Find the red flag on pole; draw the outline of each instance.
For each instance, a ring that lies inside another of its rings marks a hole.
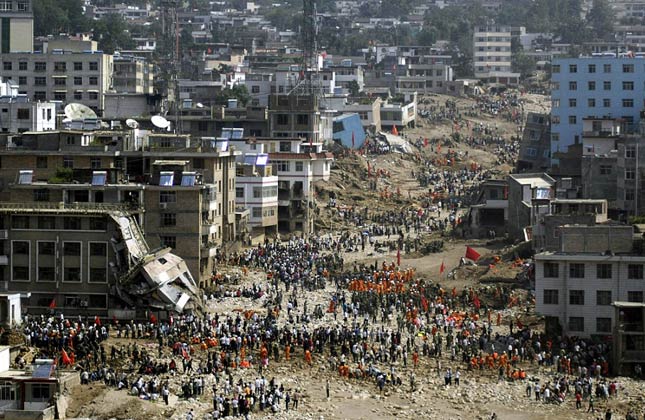
[[[439,271],[440,275],[444,273],[445,269],[445,263],[443,260],[442,263],[441,263]]]
[[[150,318],[151,323],[156,324],[157,322],[157,318],[153,313],[152,315],[151,313]]]
[[[353,130],[352,132],[352,148],[356,147],[355,146],[355,134]]]
[[[63,349],[61,353],[62,353],[62,364],[66,366],[71,365],[71,360],[69,356],[65,350]]]
[[[475,250],[472,248],[468,246],[466,246],[466,249],[465,258],[470,259],[474,261],[476,261],[480,258],[480,254]]]
[[[49,306],[50,309],[55,309],[56,307],[56,302],[55,298],[53,298],[50,303]]]
[[[401,256],[400,249],[398,249],[397,252],[397,266],[400,266],[401,264]]]

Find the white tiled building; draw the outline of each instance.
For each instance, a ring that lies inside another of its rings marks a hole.
[[[512,73],[511,66],[511,28],[504,26],[477,26],[474,32],[474,57],[473,61],[475,77],[486,82],[516,85],[519,81],[519,73]]]

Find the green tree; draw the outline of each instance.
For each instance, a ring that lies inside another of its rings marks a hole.
[[[126,22],[120,15],[112,14],[108,14],[101,20],[95,21],[93,30],[94,34],[94,38],[99,44],[99,48],[105,52],[111,54],[118,50],[125,49],[132,49],[136,47],[136,43],[132,39]]]
[[[360,93],[360,87],[357,81],[355,80],[351,80],[348,84],[348,90],[350,91],[350,95],[353,97],[358,97]]]
[[[244,108],[251,99],[251,97],[245,85],[236,84],[231,88],[226,88],[221,91],[216,95],[215,99],[215,103],[222,104],[222,105],[227,103],[228,99],[237,99],[239,104]]]
[[[36,36],[56,35],[60,33],[75,33],[87,31],[89,27],[88,21],[83,13],[81,0],[38,0],[33,2],[34,24],[34,32]]]
[[[611,5],[605,0],[594,0],[592,7],[586,18],[587,22],[589,25],[594,38],[608,40],[614,35],[614,28],[615,14]]]
[[[519,73],[521,78],[525,78],[531,76],[535,72],[536,68],[536,63],[534,58],[529,56],[524,53],[525,52],[521,50],[513,54],[512,61],[512,71]]]

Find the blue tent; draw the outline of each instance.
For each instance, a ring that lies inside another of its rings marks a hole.
[[[347,148],[353,148],[357,149],[361,148],[365,141],[366,137],[359,115],[356,112],[351,114],[347,114],[334,118],[333,125],[333,140],[340,143],[343,146]],[[354,135],[354,145],[352,145],[352,132]]]

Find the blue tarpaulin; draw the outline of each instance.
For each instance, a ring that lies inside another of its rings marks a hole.
[[[333,140],[341,143],[343,147],[357,149],[361,148],[366,138],[365,133],[359,116],[356,112],[351,114],[345,114],[334,119],[333,126]],[[352,132],[354,136],[354,144],[352,144]]]

